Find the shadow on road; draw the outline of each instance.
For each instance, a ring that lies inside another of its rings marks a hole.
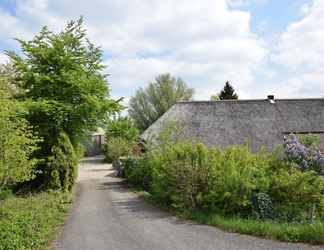
[[[115,205],[120,209],[124,210],[127,214],[135,214],[135,217],[139,219],[152,220],[169,219],[171,223],[176,224],[198,225],[197,223],[185,220],[177,217],[157,207],[151,203],[139,197],[135,197],[132,198],[128,197],[124,199],[122,198],[115,201]],[[100,190],[110,190],[117,193],[121,194],[132,193],[120,180],[115,180],[117,181],[112,181],[103,183],[103,188]]]

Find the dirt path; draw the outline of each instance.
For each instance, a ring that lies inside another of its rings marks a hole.
[[[297,250],[308,249],[324,249],[320,247],[310,247],[299,244],[291,244],[275,242],[242,235],[225,233],[217,229],[183,220],[177,218],[156,208],[152,205],[140,199],[126,188],[116,176],[116,172],[111,165],[102,163],[102,156],[83,159],[84,164],[80,165],[77,183],[80,188],[78,198],[70,212],[67,222],[58,239],[53,245],[53,249],[70,250],[74,249],[79,250],[87,249],[91,250],[106,249],[147,249],[151,250],[166,249],[183,249],[187,250],[194,249],[223,249],[240,250],[245,249],[254,250],[292,249]]]

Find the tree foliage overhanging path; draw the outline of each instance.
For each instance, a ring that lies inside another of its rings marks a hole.
[[[122,99],[116,100],[111,99],[107,78],[102,72],[105,67],[102,63],[102,50],[92,44],[86,36],[86,31],[83,27],[83,17],[78,20],[69,22],[64,30],[57,34],[50,32],[46,26],[41,30],[40,34],[29,41],[15,39],[20,43],[23,56],[11,51],[4,51],[10,59],[15,70],[13,74],[9,74],[8,85],[23,90],[17,93],[13,93],[13,97],[29,110],[25,117],[33,128],[35,134],[43,139],[35,156],[44,160],[38,167],[43,173],[45,168],[51,164],[48,160],[53,154],[53,147],[58,144],[62,132],[67,135],[67,143],[71,142],[75,150],[78,150],[79,140],[87,131],[92,130],[104,123],[108,117],[125,108],[119,103]],[[60,169],[60,176],[66,175],[65,170]]]
[[[149,82],[147,87],[144,89],[140,87],[136,92],[135,96],[132,96],[130,100],[128,112],[133,121],[135,126],[138,130],[142,132],[146,129],[167,111],[172,105],[178,101],[186,101],[193,100],[193,96],[195,92],[194,88],[189,88],[186,84],[180,77],[176,78],[171,76],[168,72],[164,74],[159,75],[155,78],[155,82]]]
[[[98,125],[98,121],[103,121],[107,114],[112,113],[121,108],[117,101],[111,100],[106,76],[100,73],[106,67],[102,65],[102,52],[99,47],[95,47],[86,37],[85,31],[82,26],[83,19],[82,17],[77,21],[73,21],[69,22],[65,30],[58,34],[54,34],[45,27],[41,31],[39,36],[35,36],[32,40],[27,42],[20,39],[15,39],[20,43],[24,57],[20,56],[14,52],[10,51],[5,52],[11,59],[21,75],[14,79],[21,88],[28,90],[21,98],[26,102],[30,112],[29,119],[32,125],[37,125],[41,136],[46,137],[55,137],[62,131],[66,132],[72,141],[86,130],[94,129]]]

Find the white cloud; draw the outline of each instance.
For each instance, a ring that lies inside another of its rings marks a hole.
[[[275,48],[275,52],[271,56],[272,61],[277,64],[283,66],[290,72],[286,79],[281,80],[279,84],[273,84],[272,87],[279,89],[284,93],[286,97],[302,97],[306,98],[311,97],[323,97],[324,89],[323,78],[324,80],[324,74],[323,70],[324,66],[324,35],[323,31],[324,23],[324,2],[320,0],[314,0],[312,6],[309,6],[305,4],[300,7],[300,13],[304,16],[300,21],[290,24],[284,33],[280,36],[278,44]]]
[[[304,3],[300,9],[300,14],[303,15],[307,14],[309,11],[310,10],[308,4],[306,3]]]
[[[324,62],[324,34],[323,30],[324,24],[324,2],[320,0],[314,0],[313,5],[309,9],[307,14],[301,21],[293,23],[287,27],[286,31],[281,36],[278,44],[276,48],[277,53],[272,55],[272,60],[276,63],[289,67],[295,67],[305,64],[312,70],[323,70]],[[302,9],[305,9],[304,4]]]
[[[110,65],[105,72],[110,73],[109,80],[113,96],[130,96],[135,94],[136,88],[146,86],[148,81],[154,81],[155,76],[167,72],[174,76],[180,76],[191,87],[196,88],[196,99],[209,99],[211,94],[219,92],[223,87],[226,81],[230,81],[241,98],[248,98],[254,95],[255,91],[249,95],[248,90],[253,88],[256,73],[267,79],[275,77],[277,73],[273,70],[266,68],[266,61],[269,54],[268,44],[250,31],[251,14],[245,11],[229,10],[226,4],[243,4],[260,3],[264,1],[243,1],[207,0],[203,2],[198,2],[194,0],[174,0],[156,1],[144,0],[140,1],[132,0],[98,0],[94,2],[71,0],[57,0],[53,1],[45,0],[18,0],[15,16],[8,14],[1,16],[0,28],[5,31],[0,34],[0,40],[7,43],[13,37],[17,37],[27,40],[38,34],[42,26],[46,25],[55,32],[61,31],[69,20],[75,20],[84,15],[84,25],[87,30],[87,35],[96,46],[101,46],[104,51],[105,64]],[[10,23],[10,27],[5,27],[4,23]]]
[[[250,5],[254,3],[261,4],[267,2],[267,0],[226,0],[227,4],[230,6],[235,7],[239,7],[246,6]]]

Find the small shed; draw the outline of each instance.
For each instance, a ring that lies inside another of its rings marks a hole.
[[[98,155],[100,154],[100,149],[105,139],[105,131],[100,127],[98,127],[96,131],[92,131],[87,133],[87,140],[84,142],[82,142],[83,146],[86,148],[85,155],[86,156],[88,157]]]

